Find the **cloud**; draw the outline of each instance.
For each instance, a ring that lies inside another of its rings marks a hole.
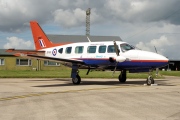
[[[156,48],[158,53],[163,54],[165,54],[166,50],[169,50],[165,48],[167,48],[175,44],[176,43],[170,42],[166,36],[161,36],[161,37],[157,39],[153,39],[149,41],[151,42],[145,42],[147,43],[141,42],[137,43],[136,46],[136,47],[141,49],[144,50],[156,52],[155,51],[154,45]]]
[[[50,20],[51,20],[52,17],[51,12],[54,11],[54,6],[55,8],[59,5],[56,5],[56,3],[52,1],[47,1],[45,2],[41,0],[33,0],[29,1],[19,0],[4,0],[2,5],[1,3],[0,6],[1,7],[0,14],[0,31],[7,32],[22,32],[23,30],[28,28],[29,26],[26,25],[27,22],[28,24],[30,20],[36,20],[40,22],[44,23]],[[2,2],[1,0],[0,2]]]
[[[10,38],[14,36],[20,39],[22,34],[26,39],[27,32],[24,36],[24,31],[29,30],[29,20],[37,20],[45,31],[52,25],[51,31],[57,31],[54,33],[62,33],[62,32],[56,32],[62,30],[64,34],[85,34],[85,28],[86,15],[85,11],[89,8],[91,8],[90,25],[91,23],[91,35],[110,35],[119,36],[125,41],[131,43],[140,47],[146,50],[154,51],[154,44],[161,53],[168,54],[173,57],[180,56],[180,53],[176,53],[175,47],[177,49],[179,45],[179,41],[180,21],[180,0],[118,0],[52,0],[54,1],[46,0],[47,1],[39,0],[0,0],[0,8],[1,6],[0,15],[0,39],[5,43],[3,39]],[[174,42],[171,46],[166,43],[170,40]],[[1,47],[4,45],[0,43]],[[172,33],[178,33],[176,34],[170,34]],[[29,40],[33,38],[28,38]]]
[[[13,48],[20,49],[33,49],[33,45],[31,41],[28,40],[28,41],[22,39],[17,37],[8,37],[7,40],[8,41],[4,46],[5,49]]]
[[[60,9],[56,10],[53,14],[54,18],[54,22],[60,25],[61,26],[66,27],[70,27],[85,26],[86,14],[86,10],[83,10],[79,8],[77,8],[72,10],[70,9],[66,10]],[[96,9],[91,9],[92,14],[93,13],[90,17],[91,24],[92,24],[98,21],[101,21],[102,18],[97,14],[96,13]]]
[[[84,25],[85,19],[85,12],[88,8],[92,8],[91,17],[91,24],[99,24],[104,22],[104,21],[113,23],[117,23],[121,22],[126,23],[138,23],[142,24],[143,23],[164,21],[171,24],[180,25],[180,16],[179,14],[180,10],[179,5],[180,7],[180,0],[166,0],[166,2],[163,0],[154,1],[150,0],[143,1],[145,0],[128,1],[122,0],[99,0],[101,1],[93,0],[55,0],[51,1],[49,0],[45,1],[41,0],[32,0],[28,1],[22,0],[1,0],[0,3],[1,10],[0,13],[0,31],[7,32],[22,32],[23,30],[28,28],[27,22],[28,24],[30,20],[36,20],[42,24],[54,21],[56,23],[64,27],[75,27]]]
[[[79,8],[74,9],[76,10],[67,10],[59,9],[57,10],[53,13],[54,17],[54,21],[59,24],[63,26],[69,27],[78,26],[82,24],[83,22],[85,26],[85,11]]]
[[[104,7],[105,11],[109,11],[108,12],[109,17],[114,19],[115,20],[132,23],[139,23],[137,22],[144,23],[155,22],[166,21],[167,23],[176,24],[180,25],[179,18],[180,20],[179,11],[180,13],[180,9],[178,6],[180,5],[180,1],[179,0],[175,0],[171,1],[166,0],[166,2],[164,2],[164,0],[153,1],[151,0],[140,0],[132,1],[114,0],[108,0],[104,5]]]

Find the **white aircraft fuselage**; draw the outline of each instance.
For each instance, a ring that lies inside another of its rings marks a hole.
[[[88,66],[97,67],[112,68],[114,69],[115,63],[118,62],[117,69],[142,69],[146,68],[147,69],[151,69],[161,67],[167,65],[168,61],[169,60],[165,57],[159,54],[151,52],[140,50],[137,49],[128,44],[128,43],[120,41],[116,41],[119,50],[119,54],[125,58],[125,61],[116,61],[117,56],[115,51],[114,48],[113,41],[106,41],[104,42],[89,42],[71,43],[66,45],[58,46],[50,48],[42,49],[42,51],[45,51],[45,56],[50,57],[57,58],[70,59],[81,60]],[[130,51],[129,49],[125,50],[124,49],[123,45],[126,45],[130,47]],[[82,49],[82,51],[77,51],[78,47]],[[113,61],[110,61],[110,58],[113,58]],[[103,51],[100,50],[103,48]],[[112,50],[111,52],[111,48],[112,46]],[[59,50],[63,49],[62,50],[62,51]],[[67,50],[70,49],[70,51]]]

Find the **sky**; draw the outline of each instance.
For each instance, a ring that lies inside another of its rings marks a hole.
[[[154,45],[156,48],[158,53],[163,55],[171,59],[180,59],[180,40],[180,0],[0,0],[0,49],[6,49],[10,48],[21,49],[34,49],[33,38],[30,30],[29,21],[36,20],[40,25],[46,34],[73,35],[85,35],[86,25],[86,10],[91,7],[90,25],[90,35],[99,36],[118,36],[124,41],[140,49],[155,52]]]

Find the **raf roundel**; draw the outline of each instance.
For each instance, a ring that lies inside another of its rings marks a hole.
[[[57,51],[57,49],[53,49],[52,53],[54,57],[55,55],[56,57]]]

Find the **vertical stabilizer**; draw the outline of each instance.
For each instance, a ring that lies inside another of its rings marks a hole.
[[[40,50],[46,48],[53,47],[53,44],[48,38],[42,29],[39,25],[38,22],[34,21],[30,21],[30,24],[32,32],[33,37],[36,50]]]

